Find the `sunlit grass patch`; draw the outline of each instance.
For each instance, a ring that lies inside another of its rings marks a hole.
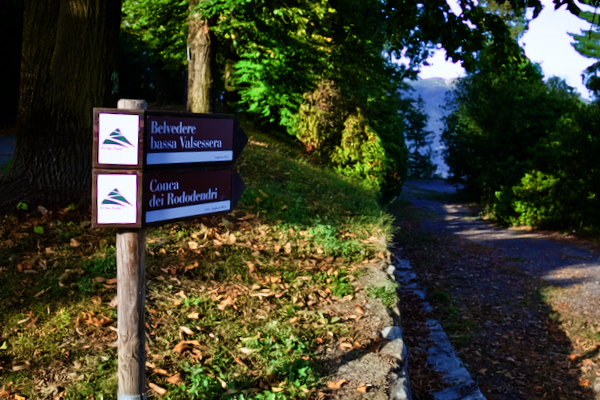
[[[297,399],[310,397],[326,376],[321,361],[325,346],[351,334],[351,320],[322,311],[326,306],[353,298],[362,260],[383,259],[391,231],[391,220],[378,206],[375,194],[307,162],[297,150],[260,134],[250,140],[264,145],[250,144],[239,159],[239,169],[247,187],[237,210],[229,214],[146,229],[147,260],[146,327],[147,381],[168,391],[164,398]],[[90,229],[88,211],[71,207],[44,216],[30,207],[4,219],[0,231],[0,388],[29,398],[116,399],[116,292],[115,231]]]

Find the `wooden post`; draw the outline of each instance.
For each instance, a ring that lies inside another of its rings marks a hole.
[[[118,385],[117,400],[141,400],[146,398],[145,363],[145,229],[117,229],[116,241],[117,283],[118,308],[117,312],[118,344]],[[121,99],[118,103],[118,109],[146,109],[146,102],[142,100],[133,100]]]

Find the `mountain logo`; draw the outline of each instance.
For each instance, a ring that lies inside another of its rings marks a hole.
[[[120,205],[118,206],[132,205],[119,191],[116,187],[115,189],[111,191],[108,195],[108,197],[103,200],[101,204],[108,205]]]
[[[110,134],[108,138],[104,140],[103,144],[107,144],[120,146],[122,147],[133,146],[121,132],[119,128],[117,128],[111,133]]]

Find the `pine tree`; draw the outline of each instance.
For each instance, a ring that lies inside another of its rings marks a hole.
[[[583,82],[596,98],[600,96],[600,15],[592,12],[583,12],[579,14],[580,18],[590,23],[590,29],[586,30],[582,30],[580,34],[569,34],[576,40],[572,45],[578,53],[585,57],[598,60],[585,70],[582,75]]]

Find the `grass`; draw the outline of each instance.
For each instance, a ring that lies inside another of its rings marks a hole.
[[[322,361],[323,346],[351,334],[353,321],[327,312],[325,306],[354,294],[353,282],[360,273],[360,262],[385,256],[385,242],[391,233],[391,218],[377,205],[376,194],[308,162],[297,147],[247,127],[251,141],[237,163],[247,188],[236,211],[228,215],[170,224],[147,230],[147,293],[146,297],[147,347],[147,381],[167,390],[166,399],[297,399],[313,397],[328,375]],[[0,233],[0,390],[29,399],[57,396],[64,399],[116,399],[116,309],[110,304],[116,294],[115,231],[90,229],[88,211],[71,206],[43,216],[31,205],[3,218]],[[387,292],[376,295],[385,301],[392,296]]]
[[[383,305],[387,307],[391,307],[394,303],[398,301],[398,297],[396,293],[396,288],[376,287],[370,287],[366,289],[370,297],[377,298],[381,299]]]

